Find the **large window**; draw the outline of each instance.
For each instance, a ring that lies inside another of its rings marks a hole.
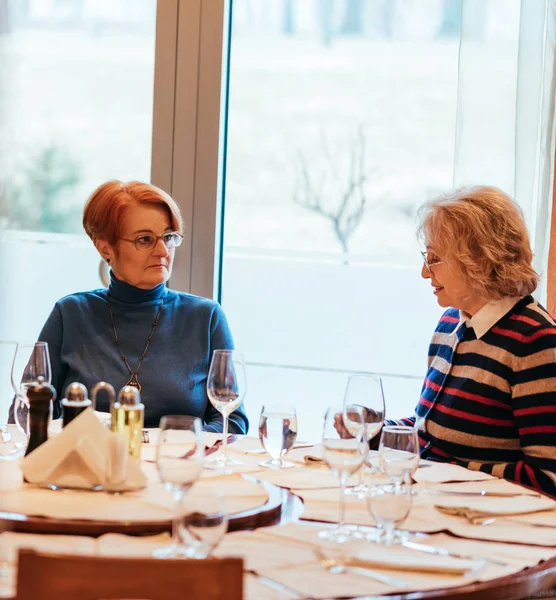
[[[300,414],[300,437],[318,437],[323,406],[341,399],[348,373],[358,370],[383,375],[388,417],[410,415],[417,402],[425,369],[428,343],[440,312],[429,284],[420,278],[421,262],[415,232],[417,207],[428,198],[463,183],[496,184],[517,196],[533,225],[532,196],[518,195],[520,177],[516,155],[516,103],[518,67],[525,68],[523,38],[535,35],[518,0],[408,2],[404,1],[297,0],[270,3],[234,0],[231,18],[221,301],[232,323],[238,346],[243,348],[250,366],[249,416],[256,423],[261,403],[272,400],[295,402]]]
[[[156,0],[113,0],[109,2],[73,0],[2,0],[0,4],[0,268],[2,288],[0,295],[0,343],[1,401],[10,399],[8,371],[13,347],[4,342],[34,339],[57,299],[65,294],[100,287],[98,255],[81,227],[82,208],[89,194],[101,183],[109,179],[150,179]]]

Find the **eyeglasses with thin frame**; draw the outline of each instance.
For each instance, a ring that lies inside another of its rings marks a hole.
[[[443,263],[443,261],[438,260],[434,260],[430,261],[428,258],[427,253],[426,251],[421,251],[421,253],[425,266],[429,272],[430,273],[432,274],[432,269],[437,266]]]
[[[120,238],[121,240],[133,243],[138,251],[147,250],[151,250],[155,247],[159,240],[161,240],[167,249],[172,249],[178,247],[182,242],[184,237],[181,233],[173,231],[165,233],[159,236],[155,236],[154,234],[146,234],[139,236],[134,239]]]

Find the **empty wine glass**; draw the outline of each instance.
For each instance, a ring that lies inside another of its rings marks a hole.
[[[364,414],[366,426],[366,433],[369,443],[379,434],[383,425],[385,416],[385,407],[383,387],[381,377],[363,374],[353,374],[348,379],[344,397],[344,405],[357,405],[362,407]],[[363,480],[363,472],[366,465],[370,467],[372,473],[376,468],[366,460],[359,471],[359,479],[357,484],[353,487],[346,490],[345,494],[364,498],[369,490]]]
[[[204,445],[202,435],[202,423],[199,418],[181,415],[175,416],[163,416],[160,422],[160,430],[156,453],[156,462],[158,473],[167,490],[171,492],[174,498],[175,510],[172,531],[172,542],[171,546],[154,551],[153,556],[157,558],[176,558],[188,556],[188,550],[181,542],[180,532],[182,517],[182,504],[184,496],[198,478],[203,468],[204,452]]]
[[[394,482],[397,489],[401,487],[403,481],[418,467],[420,454],[418,434],[414,427],[406,426],[385,426],[382,431],[379,449],[379,461],[382,472],[386,475]]]
[[[37,342],[35,343],[18,343],[15,350],[11,372],[11,383],[16,396],[14,402],[14,421],[19,430],[28,438],[29,434],[29,403],[26,391],[32,386],[37,384],[41,376],[46,384],[51,382],[51,367],[47,342]],[[21,442],[15,444],[17,451],[25,450],[27,444]]]
[[[225,499],[221,491],[217,490],[209,495],[186,495],[183,501],[183,516],[180,530],[181,538],[185,544],[188,557],[198,559],[203,559],[208,557],[220,542],[227,530],[228,524],[228,518]]]
[[[408,516],[411,508],[412,503],[411,490],[410,486],[397,486],[392,484],[372,485],[367,498],[367,505],[369,510],[376,522],[378,529],[378,537],[373,539],[379,543],[391,544],[397,542],[396,529]]]
[[[265,467],[274,469],[294,467],[293,463],[282,460],[282,457],[294,446],[297,436],[297,419],[295,407],[276,403],[278,404],[266,404],[262,407],[259,425],[259,438],[266,452],[271,456],[270,460],[261,461],[260,465]]]
[[[218,349],[213,352],[207,380],[207,394],[211,403],[217,411],[221,413],[223,418],[223,437],[220,451],[214,458],[208,459],[217,463],[219,467],[224,469],[228,467],[238,465],[243,463],[228,456],[227,450],[228,426],[228,416],[240,406],[246,391],[246,379],[245,364],[241,353],[236,350],[222,350]]]
[[[368,451],[368,446],[363,409],[356,405],[346,405],[342,407],[329,407],[325,415],[322,434],[323,456],[329,468],[340,478],[340,505],[338,527],[319,532],[319,537],[342,543],[347,541],[353,537],[352,531],[345,526],[345,490],[348,477],[360,468]],[[351,437],[345,437],[342,433],[342,427],[337,426],[338,413],[343,416],[343,426],[349,430]],[[349,419],[345,416],[349,415]]]

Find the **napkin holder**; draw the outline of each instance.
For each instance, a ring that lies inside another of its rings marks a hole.
[[[90,490],[100,490],[104,486],[109,440],[110,436],[115,435],[108,430],[95,415],[92,408],[88,408],[71,421],[56,437],[50,439],[26,457],[21,463],[21,470],[27,482],[44,487],[59,488],[70,488]],[[124,489],[130,490],[145,487],[147,479],[135,461],[128,461]]]

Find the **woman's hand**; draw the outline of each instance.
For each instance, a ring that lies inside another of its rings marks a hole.
[[[342,413],[336,413],[334,419],[334,426],[337,432],[342,439],[348,439],[354,436],[349,432],[345,426]],[[378,450],[383,423],[381,424],[381,428],[369,442],[369,446],[371,450]],[[378,413],[371,409],[365,409],[365,421],[368,423],[377,423]]]
[[[346,428],[344,424],[343,415],[342,413],[336,413],[334,417],[334,426],[341,439],[348,439],[353,437]]]

